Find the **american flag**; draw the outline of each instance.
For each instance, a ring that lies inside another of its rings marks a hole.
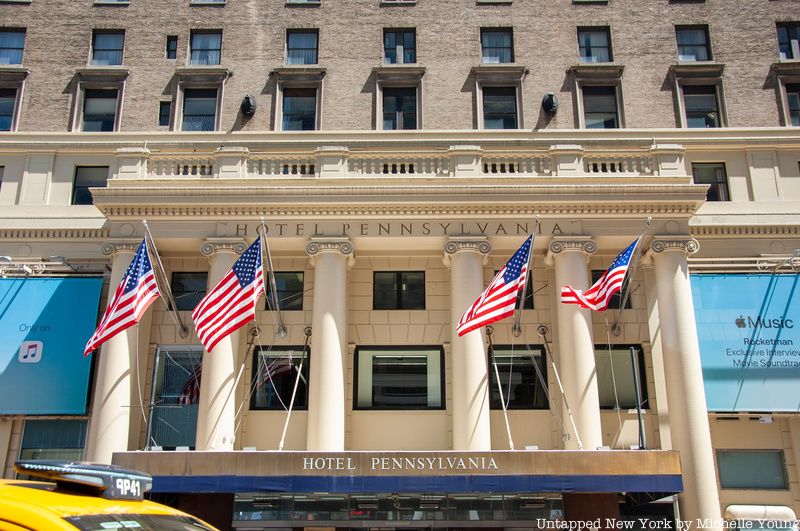
[[[518,292],[524,287],[527,280],[528,264],[533,236],[529,236],[506,264],[498,273],[486,289],[462,316],[456,328],[459,337],[471,331],[513,315],[515,309]]]
[[[617,256],[609,267],[598,280],[586,291],[577,290],[568,285],[561,288],[561,303],[578,304],[580,307],[596,311],[605,311],[612,296],[621,289],[635,249],[640,238],[638,238]]]
[[[110,300],[103,316],[96,330],[85,346],[84,356],[88,356],[91,352],[118,333],[138,323],[144,313],[150,305],[160,294],[155,278],[154,272],[145,241],[143,240],[119,285]]]
[[[198,361],[193,370],[189,375],[181,390],[181,394],[176,398],[176,404],[187,405],[195,404],[199,403],[201,381],[202,377],[202,362]]]
[[[260,295],[264,293],[264,275],[261,252],[261,241],[260,236],[239,258],[228,272],[220,281],[198,304],[192,313],[198,337],[209,353],[220,340],[244,325],[255,317],[256,303]]]

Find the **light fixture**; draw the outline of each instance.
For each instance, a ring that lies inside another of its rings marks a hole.
[[[557,97],[553,92],[548,92],[550,93],[545,94],[542,100],[542,107],[545,112],[549,114],[556,114],[559,105]]]
[[[68,267],[73,271],[78,271],[76,267],[71,264],[68,259],[64,256],[50,256],[42,260],[54,264],[62,264]]]
[[[256,100],[253,96],[249,95],[245,95],[241,103],[240,108],[242,115],[248,118],[252,117],[255,114],[257,106]]]

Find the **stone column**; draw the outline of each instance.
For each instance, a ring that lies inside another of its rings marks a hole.
[[[312,238],[305,248],[314,268],[311,350],[313,361],[310,365],[307,451],[342,452],[345,448],[345,396],[347,321],[347,269],[354,261],[352,244],[345,238]]]
[[[235,388],[240,329],[221,339],[211,351],[203,355],[195,449],[201,451],[213,450],[222,451],[230,451],[234,450],[236,401]],[[215,238],[206,240],[199,251],[210,259],[210,267],[208,277],[208,289],[213,288],[231,268],[246,247],[241,238]]]
[[[444,261],[451,269],[451,319],[452,337],[451,341],[452,385],[453,450],[472,451],[491,451],[491,441],[487,355],[484,345],[484,327],[459,337],[456,332],[456,326],[463,314],[484,290],[483,267],[492,248],[486,238],[450,238],[444,248]]]
[[[558,332],[558,345],[559,371],[566,401],[562,408],[565,433],[564,448],[572,450],[582,448],[586,450],[595,450],[603,444],[599,401],[592,332],[591,311],[574,304],[557,303],[556,315]],[[587,290],[591,284],[587,266],[589,256],[597,251],[595,242],[588,237],[556,237],[550,242],[546,262],[555,266],[555,292],[558,301],[561,287],[569,285],[578,290]],[[577,431],[577,436],[570,420],[567,405],[571,411]]]
[[[92,414],[89,424],[85,459],[89,461],[110,464],[113,452],[123,452],[128,450],[131,411],[133,411],[131,369],[136,362],[138,325],[134,325],[111,338],[100,347],[97,363],[97,374],[93,393]],[[126,272],[141,240],[131,240],[105,243],[102,247],[103,254],[112,256],[112,267],[109,286],[109,298],[113,296],[116,289]],[[149,343],[149,334],[142,334],[145,344]]]
[[[716,529],[721,518],[720,505],[704,388],[698,339],[688,269],[687,256],[699,250],[699,242],[687,236],[656,236],[651,245],[651,255],[654,262],[660,322],[661,339],[670,419],[674,420],[670,425],[673,448],[680,452],[683,475],[684,491],[679,497],[681,519],[695,521],[699,518],[710,518],[716,523],[712,527]]]

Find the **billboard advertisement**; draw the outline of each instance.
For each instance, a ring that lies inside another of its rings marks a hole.
[[[692,274],[691,281],[708,410],[718,412],[800,412],[800,279],[799,275],[739,274]]]
[[[0,414],[52,415],[57,414],[85,414],[91,357],[83,357],[83,349],[97,323],[102,277],[76,277],[72,278],[0,278],[0,395]]]

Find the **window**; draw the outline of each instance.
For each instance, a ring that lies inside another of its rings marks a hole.
[[[513,42],[513,35],[511,29],[481,29],[482,59],[483,63],[514,63]]]
[[[712,56],[710,51],[707,26],[676,26],[676,38],[678,50],[678,57],[679,61],[706,61],[711,60]]]
[[[221,42],[222,34],[218,31],[191,31],[190,56],[190,65],[219,65],[221,60]]]
[[[685,85],[682,87],[685,112],[686,126],[690,128],[715,128],[721,126],[719,109],[716,86],[714,85]]]
[[[166,59],[176,59],[177,55],[178,37],[174,35],[166,36]]]
[[[516,87],[505,87],[485,86],[482,90],[482,98],[485,129],[514,129],[518,128],[517,119],[517,96]]]
[[[287,30],[287,47],[286,64],[318,64],[318,34],[317,30]]]
[[[789,118],[790,119],[786,121],[793,126],[800,126],[800,83],[795,84],[786,84],[785,87],[787,99],[787,103]]]
[[[800,59],[800,23],[786,23],[777,25],[780,60]]]
[[[595,345],[595,361],[600,405],[601,409],[631,409],[636,408],[636,392],[630,348],[634,347],[637,359],[642,408],[649,408],[643,350],[639,346],[623,345],[614,345],[610,351],[607,345]]]
[[[171,282],[172,294],[178,311],[192,311],[201,299],[205,296],[207,288],[207,272],[173,272]]]
[[[490,409],[502,409],[494,365],[496,363],[507,409],[549,409],[549,404],[547,388],[542,386],[536,373],[535,362],[546,385],[547,372],[544,360],[544,353],[542,347],[519,345],[515,347],[507,346],[494,346],[490,353],[489,367],[490,387]]]
[[[40,460],[44,459],[73,460],[82,461],[86,441],[87,423],[86,419],[60,419],[38,420],[27,419],[25,421],[19,458],[23,460],[30,459]]]
[[[13,88],[0,88],[0,131],[11,131],[14,123],[14,116],[16,104],[17,89]]]
[[[724,489],[784,490],[789,488],[786,476],[785,462],[782,450],[717,450],[716,455],[719,475],[720,487]]]
[[[416,38],[414,29],[392,29],[390,30],[384,30],[384,62],[388,64],[404,63],[402,64],[416,63]]]
[[[283,90],[282,125],[282,129],[286,131],[291,130],[316,130],[317,88],[287,88]]]
[[[91,205],[93,202],[90,187],[106,187],[107,183],[109,169],[107,166],[101,167],[77,166],[76,168],[72,199],[72,205]]]
[[[617,94],[617,86],[604,86],[582,85],[581,90],[583,99],[584,121],[586,128],[618,128],[620,125],[618,114]]]
[[[279,306],[281,310],[303,310],[304,281],[304,272],[274,272]],[[267,286],[268,295],[266,299],[266,309],[271,309],[271,286]]]
[[[82,131],[93,132],[110,132],[115,130],[116,124],[116,115],[118,103],[118,89],[86,89],[84,93],[82,127]]]
[[[252,389],[250,406],[251,410],[287,410],[297,381],[297,388],[293,409],[298,410],[308,410],[309,360],[309,351],[301,347],[277,347],[258,348],[254,353],[254,360]],[[300,371],[300,376],[298,381],[298,371]]]
[[[91,64],[97,66],[121,65],[123,59],[124,35],[124,31],[100,31],[96,30],[93,32],[92,45],[92,55]]]
[[[153,400],[148,426],[147,447],[158,446],[168,450],[178,447],[187,447],[191,448],[195,446],[197,418],[199,406],[202,375],[202,350],[188,347],[159,347],[156,357],[152,396]]]
[[[25,36],[25,30],[15,30],[8,29],[4,30],[0,30],[0,65],[17,65],[22,64]]]
[[[158,126],[170,126],[170,121],[172,105],[170,101],[160,101],[159,104],[159,109]]]
[[[621,299],[621,294],[627,286],[629,281],[628,275],[626,275],[623,284],[622,289],[609,298],[608,310],[616,310],[620,309]],[[591,280],[592,284],[598,281],[605,272],[605,270],[591,270]],[[630,295],[626,301],[624,309],[631,309],[632,307]]]
[[[695,184],[708,184],[710,187],[707,193],[707,201],[730,201],[725,165],[721,163],[692,163],[693,180]]]
[[[579,63],[587,63],[611,62],[612,58],[609,28],[578,28],[579,55]]]
[[[355,354],[355,409],[400,409],[404,410],[427,409],[444,409],[444,353],[442,347],[357,347]]]
[[[405,271],[401,272],[387,271],[373,271],[373,310],[416,310],[425,309],[425,276],[423,271]]]
[[[383,99],[383,130],[410,130],[417,129],[417,87],[398,87],[394,88],[386,87],[382,89]]]
[[[187,89],[183,90],[183,100],[182,131],[212,131],[216,130],[217,97],[218,92],[216,88],[208,89]]]

